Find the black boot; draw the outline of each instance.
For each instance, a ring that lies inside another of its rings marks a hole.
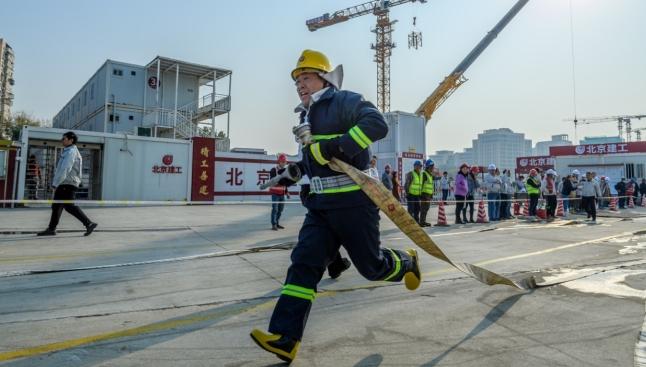
[[[338,278],[341,274],[343,272],[348,269],[351,265],[351,261],[346,258],[343,258],[339,256],[339,258],[333,262],[328,265],[328,273],[330,277],[330,278],[334,279]]]
[[[86,227],[86,231],[84,234],[84,236],[89,236],[94,230],[98,225],[97,223],[91,222]]]
[[[57,234],[56,230],[53,230],[48,228],[48,229],[45,230],[37,233],[37,236],[53,236]]]

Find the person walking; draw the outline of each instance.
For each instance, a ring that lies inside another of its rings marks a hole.
[[[502,186],[502,182],[499,176],[496,176],[495,172],[497,168],[495,164],[491,163],[488,167],[488,172],[484,178],[484,185],[487,192],[488,207],[489,221],[499,221],[500,205],[500,194]]]
[[[317,289],[326,267],[337,253],[341,244],[346,249],[353,263],[361,275],[368,279],[397,282],[404,280],[407,288],[412,291],[420,286],[421,278],[417,252],[413,249],[403,250],[380,247],[379,230],[379,209],[350,177],[332,170],[328,164],[334,158],[344,161],[360,170],[367,170],[370,158],[369,147],[372,143],[385,137],[388,131],[384,117],[372,103],[365,101],[361,95],[350,91],[340,90],[342,79],[342,71],[340,66],[333,70],[327,57],[319,51],[304,50],[291,74],[301,103],[296,109],[300,114],[300,123],[310,128],[312,136],[304,141],[302,160],[289,166],[290,172],[308,174],[311,192],[306,201],[308,211],[299,234],[298,242],[291,254],[292,263],[288,269],[286,279],[270,320],[268,333],[258,329],[253,329],[250,336],[259,347],[287,362],[293,361],[297,353]]]
[[[433,199],[434,189],[434,179],[433,175],[434,163],[432,159],[427,159],[424,165],[425,167],[422,173],[422,192],[421,196],[420,217],[420,225],[424,227],[429,227],[432,225],[426,221],[428,211],[429,211]]]
[[[455,224],[467,224],[466,214],[466,210],[465,201],[469,190],[468,185],[468,180],[469,166],[464,162],[459,168],[458,172],[455,179],[455,189],[454,193],[456,202],[455,217],[456,215]],[[461,220],[460,215],[463,215]]]
[[[64,148],[57,163],[52,184],[54,191],[53,200],[74,200],[76,192],[81,183],[82,161],[82,157],[76,146],[78,138],[74,132],[70,131],[63,134],[62,141]],[[51,236],[56,235],[56,231],[63,209],[79,220],[86,228],[84,235],[88,236],[97,228],[97,223],[92,222],[79,207],[72,203],[53,203],[51,216],[49,224],[46,230],[37,233],[37,236]]]
[[[413,170],[407,173],[405,181],[405,188],[408,212],[420,226],[423,226],[420,219],[422,184],[422,165],[421,161],[415,161]]]
[[[448,172],[444,171],[441,178],[440,179],[440,187],[442,194],[442,201],[445,202],[448,198],[450,187],[449,183]]]
[[[592,221],[592,223],[596,223],[596,210],[595,199],[601,197],[601,192],[598,183],[594,179],[591,172],[586,172],[585,179],[581,181],[580,185],[582,196],[582,204],[587,214],[587,219]]]
[[[541,184],[541,188],[542,194],[546,201],[546,219],[549,223],[554,220],[557,206],[557,183],[556,172],[552,169],[547,169],[545,177]]]
[[[392,191],[393,189],[393,185],[391,167],[389,164],[386,164],[384,168],[384,172],[381,176],[381,181],[384,186],[389,190]]]
[[[478,166],[472,166],[467,177],[468,191],[466,201],[466,205],[469,211],[469,223],[475,223],[473,218],[475,206],[475,199],[476,193],[480,187],[480,183],[478,182],[477,177],[479,170]]]
[[[397,171],[393,171],[391,176],[392,180],[392,192],[393,196],[397,199],[398,202],[401,202],[400,190],[401,186],[399,180]]]
[[[287,186],[281,185],[278,185],[270,187],[269,192],[271,193],[272,207],[270,220],[272,227],[271,229],[275,231],[279,229],[285,229],[279,223],[284,207],[284,202],[286,197],[289,198],[289,195]],[[278,154],[277,165],[270,170],[270,179],[279,175],[285,171],[287,163],[287,156],[284,154]]]
[[[526,183],[527,192],[529,197],[529,216],[531,221],[537,221],[536,214],[537,216],[537,206],[540,196],[541,182],[540,178],[536,169],[531,169],[528,177]]]

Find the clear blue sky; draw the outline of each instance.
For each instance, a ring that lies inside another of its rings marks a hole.
[[[292,109],[298,101],[289,74],[303,48],[317,49],[327,53],[333,64],[343,63],[346,75],[344,87],[361,93],[376,104],[376,67],[370,47],[375,17],[368,15],[312,33],[303,25],[306,19],[360,3],[362,0],[200,1],[139,1],[41,0],[4,2],[0,33],[16,52],[14,111],[24,110],[38,117],[50,119],[107,58],[143,65],[158,55],[233,69],[231,132],[232,146],[261,147],[271,151],[296,151],[290,129],[297,121]],[[465,74],[469,79],[437,112],[427,128],[427,152],[443,149],[459,150],[468,146],[477,133],[489,128],[508,127],[535,141],[548,139],[551,134],[566,133],[573,137],[572,125],[561,120],[573,115],[569,0],[532,0]],[[646,9],[645,0],[572,0],[576,57],[577,107],[579,117],[646,113],[646,24],[643,19]],[[516,1],[512,0],[430,0],[425,4],[405,4],[392,9],[391,18],[399,21],[395,26],[394,41],[398,44],[391,59],[391,109],[412,112]],[[412,16],[417,16],[417,28],[423,32],[424,47],[416,51],[407,49],[407,34],[412,30]],[[579,129],[579,135],[616,135],[615,124],[587,125]],[[637,121],[633,127],[646,126],[646,121]]]

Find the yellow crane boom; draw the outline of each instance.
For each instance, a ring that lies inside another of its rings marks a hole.
[[[518,0],[515,4],[496,25],[476,46],[462,61],[453,71],[450,75],[445,78],[425,101],[420,106],[416,111],[416,114],[424,116],[427,122],[439,107],[458,87],[468,80],[463,74],[468,68],[480,55],[523,7],[527,4],[529,0]]]

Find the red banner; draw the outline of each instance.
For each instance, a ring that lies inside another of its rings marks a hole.
[[[193,146],[192,169],[192,180],[191,201],[212,201],[214,196],[215,170],[215,138],[192,137]]]
[[[551,156],[529,156],[525,157],[516,157],[516,174],[528,174],[530,170],[538,168],[543,171],[550,169],[554,169],[554,165],[555,159]]]
[[[571,146],[562,146],[550,147],[550,155],[555,156],[574,156],[593,155],[616,154],[622,154],[646,152],[646,142],[638,141],[640,142],[605,143],[601,144],[594,144]]]

